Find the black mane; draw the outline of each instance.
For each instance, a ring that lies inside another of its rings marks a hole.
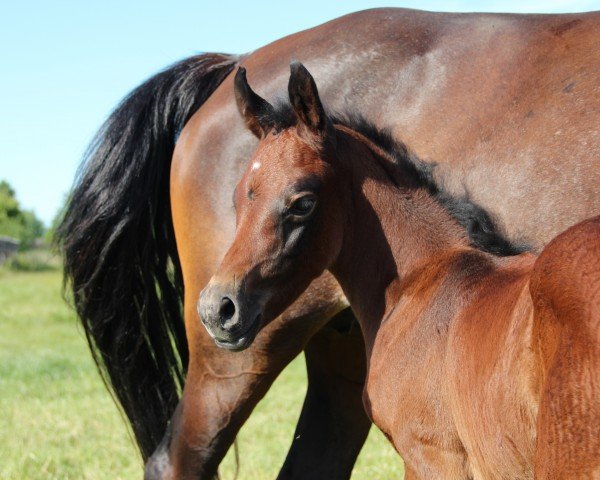
[[[466,230],[472,246],[480,250],[499,256],[508,256],[517,255],[531,249],[528,245],[514,243],[503,236],[490,215],[485,209],[467,197],[454,197],[440,187],[435,181],[433,175],[435,164],[422,161],[408,150],[405,144],[394,139],[390,131],[386,129],[380,129],[360,115],[353,114],[342,116],[332,116],[331,121],[335,124],[341,124],[360,133],[384,150],[394,159],[396,164],[402,165],[405,172],[412,176],[415,182],[426,189],[452,216]]]
[[[393,138],[390,130],[378,128],[361,115],[354,114],[330,115],[329,119],[334,124],[342,125],[358,132],[388,153],[397,165],[401,166],[406,174],[410,175],[416,184],[426,189],[452,216],[467,232],[471,245],[480,250],[499,256],[508,256],[517,255],[531,249],[528,245],[512,242],[501,233],[491,216],[484,208],[471,200],[468,196],[456,197],[451,195],[435,182],[433,175],[435,164],[422,161],[408,149],[405,144]],[[282,130],[294,126],[297,120],[289,103],[280,101],[275,106],[271,119],[277,130]]]

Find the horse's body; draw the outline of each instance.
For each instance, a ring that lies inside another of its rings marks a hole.
[[[422,157],[439,163],[433,175],[452,195],[468,195],[491,213],[507,239],[526,242],[538,249],[566,227],[588,216],[599,207],[597,158],[600,150],[598,71],[599,14],[532,16],[433,13],[388,9],[357,13],[283,39],[241,58],[207,54],[187,61],[155,77],[131,95],[101,132],[73,198],[62,232],[68,273],[73,279],[78,309],[99,359],[129,417],[145,458],[153,451],[177,402],[177,379],[189,364],[183,397],[167,435],[149,467],[149,477],[204,478],[213,474],[238,430],[283,367],[305,347],[310,387],[293,445],[281,477],[347,478],[370,425],[359,401],[364,372],[362,341],[356,328],[348,331],[348,309],[341,313],[334,328],[321,328],[347,304],[332,276],[321,277],[294,306],[261,332],[252,348],[235,355],[217,349],[198,321],[196,299],[224,254],[235,228],[230,195],[256,142],[238,117],[232,94],[232,70],[237,63],[249,66],[252,82],[263,95],[273,94],[286,82],[288,62],[295,57],[308,64],[319,82],[325,102],[334,110],[344,111],[349,103],[378,127],[389,127]],[[182,286],[179,262],[185,287],[184,310],[189,359],[179,310]],[[175,137],[184,124],[174,152],[169,188],[168,170]],[[170,188],[176,246],[175,250],[167,195]],[[162,273],[171,259],[176,267],[173,279]],[[169,331],[177,341],[164,341]]]
[[[295,118],[289,119],[249,91],[243,70],[235,77],[237,102],[249,128],[262,139],[235,191],[237,227],[233,243],[199,299],[198,310],[209,334],[222,344],[237,345],[245,333],[268,323],[326,268],[334,274],[356,314],[364,336],[368,362],[364,399],[368,414],[405,459],[406,479],[511,479],[600,478],[600,216],[578,224],[552,241],[537,260],[531,252],[503,258],[473,247],[477,240],[462,227],[453,203],[433,189],[425,169],[399,145],[390,150],[348,124],[334,125],[322,108],[313,79],[300,64],[293,65],[288,89]]]

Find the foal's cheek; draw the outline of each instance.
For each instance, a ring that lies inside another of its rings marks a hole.
[[[328,249],[327,256],[328,267],[335,262],[342,248],[344,241],[344,236],[345,224],[347,217],[346,209],[341,207],[339,203],[339,198],[337,202],[332,202],[332,207],[328,212],[328,216],[324,220],[325,226],[323,229],[323,238],[321,243]]]
[[[298,251],[305,232],[306,231],[306,227],[302,225],[294,224],[288,224],[284,225],[283,240],[283,250],[286,255],[292,255]]]

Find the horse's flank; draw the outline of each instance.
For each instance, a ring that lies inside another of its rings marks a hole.
[[[600,455],[600,407],[599,403],[600,369],[600,217],[595,217],[571,228],[558,237],[545,248],[535,265],[531,280],[531,292],[536,313],[533,336],[534,340],[533,348],[538,353],[542,371],[542,383],[541,400],[547,407],[539,413],[536,458],[536,475],[540,478],[588,478],[585,473],[595,469],[593,478],[600,477],[598,462]],[[554,448],[557,443],[561,445],[560,449]]]

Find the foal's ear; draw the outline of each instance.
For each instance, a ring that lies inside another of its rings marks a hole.
[[[322,104],[319,95],[315,81],[309,72],[302,63],[295,61],[290,64],[291,73],[288,86],[288,91],[291,104],[301,124],[305,126],[310,133],[323,136],[327,129],[327,118]]]
[[[247,81],[245,68],[239,67],[234,80],[234,91],[238,109],[244,119],[246,126],[251,130],[254,135],[260,139],[264,137],[274,127],[273,120],[274,116],[273,113],[275,108],[262,98],[251,89]]]

